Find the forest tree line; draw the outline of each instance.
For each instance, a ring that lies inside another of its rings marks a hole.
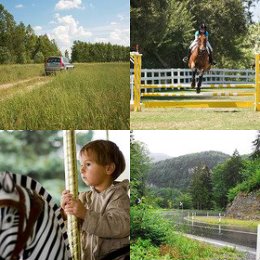
[[[201,23],[205,23],[209,32],[209,40],[214,50],[215,59],[218,67],[239,68],[250,68],[254,61],[254,53],[260,51],[260,40],[259,36],[260,30],[260,24],[252,21],[252,9],[259,0],[244,0],[240,1],[234,0],[213,0],[209,1],[205,0],[197,0],[193,1],[187,0],[157,0],[145,1],[131,0],[131,48],[135,49],[138,44],[139,50],[143,55],[143,67],[148,68],[179,67],[187,67],[187,64],[183,63],[182,58],[187,55],[189,46],[194,37],[194,33],[199,27]]]
[[[53,55],[58,55],[60,52],[54,40],[50,40],[47,35],[43,35],[37,36],[34,31],[30,25],[26,26],[21,22],[17,25],[13,16],[6,10],[2,4],[0,4],[0,64],[10,64],[17,63],[21,64],[30,63],[42,63],[46,57]]]
[[[62,55],[62,53],[53,39],[49,39],[47,35],[36,35],[31,25],[25,25],[21,22],[17,25],[12,14],[7,11],[1,3],[0,5],[0,64],[11,64],[42,63],[50,56]],[[129,47],[117,45],[113,45],[109,43],[88,43],[80,41],[74,41],[72,48],[71,58],[72,62],[102,62],[125,61],[129,61]],[[69,53],[66,49],[64,56],[68,57]]]
[[[72,47],[72,52],[71,56],[72,62],[106,62],[125,61],[129,61],[129,47],[117,45],[113,45],[110,43],[90,43],[79,41],[75,41]]]
[[[131,182],[132,186],[131,193],[131,202],[133,206],[136,202],[136,198],[141,198],[146,202],[156,207],[167,208],[179,208],[181,202],[184,209],[205,209],[209,210],[216,209],[225,210],[228,204],[233,201],[236,196],[241,192],[248,193],[260,189],[260,131],[254,142],[254,152],[250,155],[246,157],[239,155],[238,151],[234,151],[233,155],[225,160],[219,163],[211,170],[203,161],[198,161],[196,166],[191,169],[190,181],[185,190],[170,186],[161,186],[151,183],[151,179],[157,180],[161,172],[151,171],[154,165],[149,158],[149,152],[144,144],[137,141],[131,142]],[[171,182],[168,177],[167,181],[169,185]],[[162,168],[164,164],[160,164]]]

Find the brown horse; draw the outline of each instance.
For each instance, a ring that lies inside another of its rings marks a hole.
[[[208,52],[206,47],[207,41],[207,37],[203,34],[198,37],[198,43],[194,50],[193,50],[188,63],[189,68],[192,69],[192,82],[191,87],[195,89],[196,84],[196,80],[195,78],[196,74],[199,74],[199,78],[196,90],[197,93],[200,93],[200,91],[203,75],[206,71],[210,70],[211,66],[209,62],[209,57]]]

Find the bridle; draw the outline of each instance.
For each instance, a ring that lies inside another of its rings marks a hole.
[[[44,203],[42,199],[39,195],[34,192],[30,195],[31,206],[28,218],[27,220],[26,215],[25,196],[24,194],[21,187],[15,185],[15,187],[18,193],[19,197],[19,201],[12,200],[10,199],[6,199],[0,200],[0,207],[10,207],[14,208],[18,211],[19,217],[18,232],[17,237],[17,241],[10,260],[17,260],[19,259],[19,255],[25,246],[28,239],[32,233],[33,229],[33,227],[38,218],[42,212],[43,211]],[[26,225],[24,230],[23,232],[23,228],[24,222],[26,219]]]

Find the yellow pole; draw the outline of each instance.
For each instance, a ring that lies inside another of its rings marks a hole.
[[[255,65],[255,86],[256,90],[255,97],[255,111],[260,111],[260,54],[256,54]]]
[[[65,177],[65,186],[66,190],[68,190],[72,193],[74,198],[78,198],[78,185],[77,168],[76,153],[75,130],[63,130],[64,153],[64,157]],[[68,235],[70,246],[72,256],[72,260],[81,260],[80,241],[79,224],[77,218],[71,215],[68,215],[67,224]]]
[[[141,111],[140,89],[141,85],[141,74],[142,58],[142,54],[135,53],[134,56],[134,111]]]

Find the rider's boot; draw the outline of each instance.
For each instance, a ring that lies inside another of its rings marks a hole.
[[[188,55],[183,58],[183,62],[188,63],[191,55],[191,50],[189,47],[189,50]]]
[[[209,63],[213,65],[216,65],[216,62],[213,61],[213,56],[211,50],[209,53]]]

